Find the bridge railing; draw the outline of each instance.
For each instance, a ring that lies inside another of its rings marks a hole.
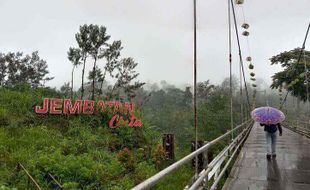
[[[310,137],[310,121],[306,121],[300,120],[296,119],[298,120],[289,120],[284,122],[284,126],[289,129],[303,135],[308,137],[309,139]]]
[[[215,189],[221,178],[236,154],[239,148],[242,144],[246,138],[250,131],[251,127],[253,123],[250,119],[222,135],[210,142],[208,142],[203,146],[190,154],[186,156],[164,169],[153,176],[147,179],[133,188],[131,190],[138,190],[149,189],[158,183],[162,179],[187,163],[191,161],[201,153],[207,153],[208,149],[233,133],[242,130],[237,137],[233,139],[231,143],[227,146],[208,164],[204,170],[194,176],[194,179],[191,184],[184,188],[192,190],[197,189],[202,186],[208,186],[208,182],[212,177],[214,180],[211,189]],[[226,163],[224,167],[220,167],[224,164],[222,163]]]

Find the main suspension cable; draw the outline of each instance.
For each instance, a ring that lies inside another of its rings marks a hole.
[[[233,0],[230,0],[231,4],[233,15],[235,30],[237,39],[239,55],[239,58],[242,71],[244,84],[246,93],[247,101],[249,110],[251,106],[249,98],[248,90],[246,82],[244,69],[242,55],[240,42],[238,30],[236,19],[235,11],[234,7]]]
[[[305,75],[305,79],[304,83],[306,86],[306,101],[307,111],[310,112],[309,105],[309,83],[308,79],[309,81],[308,76],[309,71],[308,69],[306,56],[305,51],[303,51],[304,65]]]
[[[249,28],[249,24],[247,24],[246,19],[244,8],[244,7],[243,3],[239,3],[239,4],[241,8],[243,20],[242,28],[246,29],[245,30],[242,34],[243,35],[246,37],[246,44],[248,52],[248,56],[245,60],[249,62],[249,69],[252,70],[254,69],[254,66],[252,60],[251,48],[250,47],[249,32],[246,30]],[[252,72],[250,73],[251,77],[250,79],[253,83],[252,82],[252,86],[254,89],[252,93],[253,93],[252,107],[254,110],[256,102],[256,98],[257,88],[256,90],[257,85],[254,83],[256,83],[255,74],[256,73]],[[245,113],[248,113],[248,111],[245,107]],[[247,117],[248,115],[246,114],[245,116]]]
[[[198,124],[197,111],[197,38],[196,19],[196,0],[193,0],[193,5],[194,11],[193,9],[194,17],[194,38],[194,59],[194,118],[195,136],[195,152],[198,148],[198,129],[197,122]],[[196,156],[195,159],[195,178],[199,177],[198,176],[198,156]]]
[[[232,47],[231,28],[231,15],[230,0],[228,0],[228,22],[229,30],[228,28],[229,40],[229,58],[230,76],[230,113],[231,121],[230,119],[231,127],[231,131],[233,128],[233,97],[232,80]],[[234,137],[234,135],[232,132],[231,134],[231,138],[233,141]]]

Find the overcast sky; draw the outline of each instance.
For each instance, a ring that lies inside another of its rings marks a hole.
[[[124,48],[122,57],[132,56],[139,64],[137,69],[141,74],[139,80],[157,82],[164,80],[178,85],[192,83],[193,45],[193,21],[192,0],[49,0],[0,0],[0,19],[1,23],[0,38],[0,52],[17,51],[28,53],[38,50],[41,57],[47,61],[51,75],[56,78],[47,85],[59,87],[65,82],[70,81],[71,64],[67,59],[68,48],[77,46],[74,36],[78,31],[79,26],[85,23],[103,25],[107,27],[107,31],[114,40],[122,40]],[[262,78],[270,83],[270,76],[279,69],[275,66],[270,66],[268,58],[284,50],[289,50],[302,45],[306,28],[310,20],[310,0],[245,0],[243,7],[246,21],[250,26],[249,30],[250,34],[249,38],[251,53],[257,78]],[[228,43],[227,0],[197,0],[198,54],[198,81],[210,79],[212,83],[217,83],[229,75],[229,70],[227,57]],[[233,56],[234,72],[238,76],[238,58],[236,52],[237,45],[235,40],[233,46],[235,52]],[[240,32],[242,32],[241,26],[243,22],[242,9],[237,5],[236,12]],[[249,54],[245,37],[241,37],[244,58]],[[76,71],[75,81],[78,88],[80,84],[80,70]],[[310,48],[308,42],[306,48]],[[89,63],[88,69],[92,68]]]

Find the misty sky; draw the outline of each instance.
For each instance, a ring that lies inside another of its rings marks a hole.
[[[124,48],[122,57],[132,56],[139,64],[137,69],[141,74],[139,79],[146,82],[157,82],[164,80],[178,85],[192,83],[193,45],[193,23],[192,0],[53,0],[49,1],[43,0],[0,0],[0,19],[1,23],[0,38],[0,52],[21,51],[29,53],[38,49],[40,57],[47,61],[51,75],[56,78],[47,85],[59,87],[70,80],[71,64],[67,58],[68,48],[77,46],[74,35],[78,32],[79,26],[85,23],[103,25],[107,27],[107,32],[111,35],[113,40],[122,40]],[[249,31],[250,48],[257,78],[262,78],[270,83],[270,76],[280,68],[274,66],[270,66],[268,58],[284,50],[288,50],[301,46],[310,18],[310,0],[245,0],[244,9],[246,20],[250,25]],[[228,42],[227,0],[197,0],[198,10],[197,16],[198,22],[198,81],[210,79],[212,83],[217,83],[229,75],[229,67],[227,58]],[[233,60],[234,73],[238,76],[238,58],[236,53],[237,45],[234,39],[233,45],[234,51]],[[242,10],[238,5],[236,11],[239,29],[242,33],[241,24],[243,23]],[[244,58],[249,54],[245,37],[241,37]],[[76,89],[80,84],[81,66],[75,76]],[[308,42],[305,49],[310,48]],[[87,69],[91,68],[90,62]]]

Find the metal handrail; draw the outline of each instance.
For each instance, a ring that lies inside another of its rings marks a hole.
[[[251,130],[249,130],[251,129],[247,130],[246,134],[242,139],[241,141],[237,146],[227,162],[219,175],[215,180],[210,189],[210,190],[214,190],[216,189],[218,184],[220,181],[220,180],[224,174],[224,173],[227,169],[229,165],[239,149],[239,148],[244,141],[245,141]]]
[[[302,121],[298,120],[299,123],[306,124],[310,124],[310,122],[308,121]]]
[[[292,120],[290,121],[286,121],[286,126],[284,123],[284,127],[285,127],[295,132],[310,138],[310,129],[307,125],[308,125],[310,126],[310,123],[308,122],[297,120]],[[305,127],[299,126],[301,125],[299,124],[303,124],[307,126]]]
[[[209,142],[200,148],[171,165],[161,171],[153,176],[144,181],[136,186],[131,189],[133,190],[139,190],[148,189],[155,185],[157,182],[180,167],[189,162],[195,157],[204,152],[210,147],[226,137],[235,131],[243,127],[247,124],[251,122],[251,120],[249,120],[239,125],[232,130],[229,131],[210,142]]]
[[[215,172],[214,173],[214,169],[216,169],[216,166],[221,165],[223,161],[223,159],[239,138],[242,134],[243,132],[237,136],[232,143],[231,143],[222,150],[212,161],[208,164],[206,169],[204,169],[199,173],[198,178],[195,176],[193,176],[197,178],[191,179],[192,183],[186,186],[184,189],[186,189],[186,190],[194,187],[195,189],[196,183],[200,183],[198,185],[205,179],[206,179],[210,180],[213,176]],[[198,181],[200,182],[197,182]]]
[[[192,185],[189,189],[190,190],[194,190],[198,188],[199,186],[212,170],[216,163],[211,162],[208,166],[206,170],[203,171],[199,177]],[[237,141],[239,139],[243,136],[244,133],[249,132],[249,129],[247,128],[245,128],[238,136],[228,147],[232,147],[232,145],[234,145]],[[223,153],[221,157],[225,155]],[[241,141],[242,142],[244,140],[241,140]],[[239,145],[242,143],[237,144]],[[245,137],[243,139],[245,139],[246,135]],[[237,150],[236,148],[235,151]]]
[[[296,119],[294,120],[290,120],[285,122],[288,123],[292,123],[303,124],[310,125],[310,119],[309,121],[305,121]]]
[[[284,123],[295,126],[292,128],[302,128],[310,130],[308,128],[308,124],[310,127],[310,121],[295,120],[289,120],[291,121],[287,121]],[[307,127],[302,127],[299,125],[305,126]]]

